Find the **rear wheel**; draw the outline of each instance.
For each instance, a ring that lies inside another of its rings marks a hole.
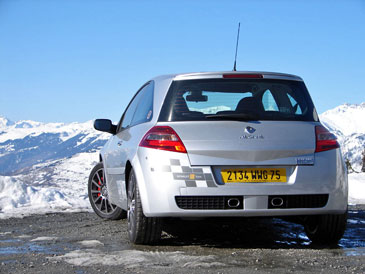
[[[345,231],[347,222],[347,211],[343,214],[333,215],[320,215],[308,216],[304,224],[305,231],[308,237],[313,243],[322,244],[337,244],[342,237]]]
[[[90,174],[88,184],[88,194],[91,206],[96,214],[100,217],[106,219],[116,220],[126,218],[126,211],[123,210],[110,202],[105,177],[103,163],[98,163],[93,169]]]
[[[155,243],[159,241],[161,236],[161,219],[153,217],[147,217],[144,215],[141,200],[137,181],[135,175],[133,168],[130,172],[128,187],[128,210],[127,214],[128,222],[128,232],[130,241],[135,244],[151,244]]]

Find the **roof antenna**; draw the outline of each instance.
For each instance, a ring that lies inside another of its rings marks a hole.
[[[239,40],[240,28],[240,23],[239,21],[238,28],[237,38],[236,45],[236,50],[235,55],[234,66],[233,71],[236,71],[236,61],[237,57],[238,45]]]

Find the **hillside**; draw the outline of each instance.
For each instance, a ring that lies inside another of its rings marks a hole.
[[[344,104],[327,111],[320,115],[321,122],[332,132],[336,135],[341,146],[344,158],[349,160],[354,170],[359,171],[361,170],[362,154],[365,148],[365,124],[364,120],[365,116],[365,102],[361,104]]]
[[[65,123],[43,123],[31,121],[19,121],[15,123],[3,117],[0,117],[0,175],[15,175],[27,173],[35,165],[43,164],[57,160],[69,158],[79,153],[88,153],[97,151],[104,145],[108,137],[108,134],[103,134],[93,129],[92,122],[63,124]]]

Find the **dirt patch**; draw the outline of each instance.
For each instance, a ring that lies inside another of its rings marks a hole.
[[[306,273],[312,272],[335,273],[351,272],[364,274],[365,270],[363,263],[365,256],[365,205],[350,208],[347,232],[338,246],[330,247],[313,246],[305,236],[302,226],[279,219],[244,218],[240,219],[209,219],[198,221],[183,221],[174,219],[166,220],[162,240],[157,246],[136,246],[129,243],[127,235],[127,224],[125,220],[117,221],[105,221],[90,213],[78,213],[35,215],[21,219],[13,218],[0,221],[0,273],[147,273],[250,273],[254,271],[258,273],[272,272],[277,273],[299,272]]]

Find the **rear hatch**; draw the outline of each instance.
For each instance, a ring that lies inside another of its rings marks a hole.
[[[308,123],[290,121],[280,122],[268,121],[250,122],[228,121],[211,121],[207,122],[200,121],[196,122],[177,122],[169,125],[176,131],[185,145],[190,161],[191,165],[297,165],[298,159],[313,158],[315,147],[315,135],[314,124]]]
[[[312,101],[304,84],[300,79],[287,76],[252,74],[231,74],[212,79],[184,79],[173,82],[166,96],[159,118],[159,125],[167,125],[172,127],[180,137],[185,146],[192,165],[229,166],[246,165],[295,165],[299,163],[312,164],[316,145],[315,140],[315,126],[318,119]]]

